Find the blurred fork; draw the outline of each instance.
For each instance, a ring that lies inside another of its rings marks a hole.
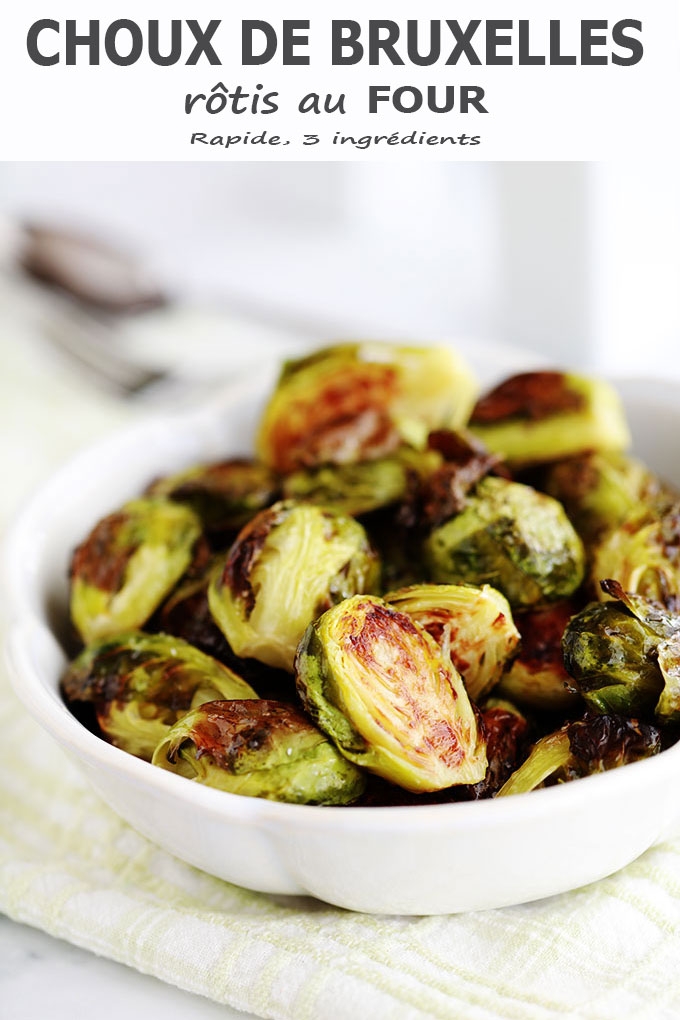
[[[67,300],[59,300],[58,305],[45,319],[43,326],[45,336],[58,350],[72,359],[97,383],[113,390],[126,397],[132,397],[173,378],[169,371],[145,365],[130,357],[115,347],[116,332],[120,329],[120,317],[102,312],[94,312]]]

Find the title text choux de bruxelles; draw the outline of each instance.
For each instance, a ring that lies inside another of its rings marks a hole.
[[[519,19],[399,21],[385,19],[360,21],[319,19],[316,33],[311,21],[284,19],[276,24],[261,20],[233,22],[170,19],[139,22],[125,18],[104,22],[98,19],[60,21],[46,18],[34,22],[27,31],[26,44],[29,59],[42,66],[111,63],[122,67],[142,62],[160,66],[234,63],[237,59],[243,67],[270,64],[288,66],[316,64],[347,67],[360,64],[376,66],[486,66],[507,65],[526,66],[611,65],[629,68],[643,58],[642,21],[629,18],[614,22],[604,19]]]

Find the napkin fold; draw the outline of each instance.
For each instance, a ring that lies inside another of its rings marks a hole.
[[[443,917],[389,917],[354,914],[305,898],[276,897],[243,890],[187,866],[137,834],[100,800],[65,754],[24,712],[3,677],[0,681],[0,910],[13,918],[193,992],[264,1017],[285,1020],[352,1020],[362,1018],[473,1020],[537,1020],[549,1017],[607,1020],[676,1018],[680,1012],[680,839],[657,846],[620,873],[584,889],[520,907]]]

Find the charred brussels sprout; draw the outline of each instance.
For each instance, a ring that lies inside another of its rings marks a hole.
[[[208,594],[211,613],[236,655],[255,658],[269,665],[292,672],[296,648],[308,624],[335,603],[355,593],[374,590],[379,582],[379,563],[362,526],[352,518],[327,508],[289,502],[281,502],[262,512],[242,530],[231,549],[224,568],[212,580]]]
[[[562,503],[577,531],[586,542],[591,543],[619,525],[629,513],[658,494],[660,486],[654,475],[640,462],[621,453],[600,451],[588,453],[560,461],[547,468],[541,487],[550,495]]]
[[[654,709],[661,721],[680,722],[680,617],[641,597],[624,593],[618,582],[606,581],[602,587],[615,601],[591,604],[574,617],[566,628],[563,640],[565,665],[576,686],[588,704],[598,712],[634,715]]]
[[[262,418],[257,439],[258,454],[267,465],[284,474],[326,463],[343,464],[382,457],[396,450],[404,440],[419,447],[424,446],[429,429],[460,426],[466,422],[477,390],[468,369],[450,349],[442,347],[404,347],[378,343],[343,343],[287,364]]]
[[[224,636],[213,620],[208,603],[208,590],[211,578],[223,567],[224,559],[222,555],[211,556],[201,571],[192,572],[182,579],[157,613],[158,629],[165,633],[181,638],[202,651],[222,661],[228,662],[233,655]]]
[[[72,621],[86,644],[142,626],[184,573],[191,561],[195,545],[201,534],[201,523],[191,509],[161,499],[138,499],[125,504],[121,509],[100,521],[86,539],[74,552],[71,565],[70,609]]]
[[[576,610],[576,606],[571,602],[563,602],[544,609],[516,614],[515,619],[521,638],[520,650],[509,669],[502,678],[496,690],[499,696],[506,697],[524,706],[546,711],[568,711],[581,703],[578,695],[573,691],[570,678],[565,668],[562,650],[562,638],[566,627]]]
[[[153,757],[153,764],[187,778],[230,793],[300,804],[338,805],[352,802],[363,793],[365,782],[362,772],[344,758],[331,743],[295,707],[274,701],[235,701],[205,703],[183,717],[161,741]]]
[[[299,471],[285,477],[283,488],[284,497],[315,504],[331,506],[336,510],[352,516],[358,516],[399,501],[406,495],[409,479],[409,470],[406,464],[395,457],[344,465],[328,465],[306,471]]]
[[[300,645],[296,661],[296,683],[304,705],[318,726],[329,735],[348,759],[412,792],[436,791],[458,784],[475,783],[484,778],[487,762],[483,736],[461,678],[430,635],[412,619],[376,597],[357,595],[335,606],[309,627]]]
[[[260,510],[274,502],[278,498],[279,480],[266,466],[247,459],[233,459],[212,464],[197,466],[171,476],[158,479],[149,487],[148,494],[162,497],[187,505],[197,513],[206,529],[211,532],[221,532],[239,529]]]
[[[496,796],[502,796],[523,793],[546,786],[559,784],[631,763],[659,753],[661,749],[660,735],[656,727],[628,718],[612,715],[588,715],[582,719],[568,723],[559,730],[540,739],[534,746],[525,762],[511,776]]]
[[[258,697],[249,685],[229,669],[180,639],[163,634],[129,633],[85,649],[70,666],[62,681],[63,694],[70,704],[87,703],[94,705],[100,729],[111,743],[139,757],[150,760],[156,746],[169,729],[188,711],[204,702],[219,699],[247,699]]]
[[[484,779],[467,790],[470,799],[484,799],[496,794],[525,757],[528,745],[529,724],[520,711],[510,702],[497,698],[489,698],[480,706],[486,738],[488,765]]]
[[[556,371],[527,372],[509,378],[479,400],[472,413],[469,427],[493,452],[503,455],[512,466],[518,466],[548,462],[592,450],[623,450],[629,445],[630,435],[619,397],[610,385],[602,381]]]
[[[596,549],[593,558],[591,577],[595,584],[603,578],[615,578],[626,592],[639,594],[649,599],[662,602],[672,609],[680,608],[680,500],[663,498],[646,507],[642,506],[629,514],[620,526],[606,536]]]
[[[462,512],[432,531],[425,543],[425,555],[433,581],[441,583],[491,584],[505,595],[513,608],[534,606],[568,597],[580,586],[584,571],[584,554],[582,544],[559,502],[527,486],[488,476],[479,483]]]
[[[410,586],[384,596],[387,602],[416,621],[430,634],[450,658],[463,679],[469,696],[475,701],[486,695],[500,679],[504,669],[517,648],[519,637],[507,599],[488,585],[478,588],[464,585],[426,584]]]
[[[465,508],[470,491],[489,473],[506,473],[497,456],[489,453],[483,445],[468,433],[449,430],[435,430],[428,435],[428,454],[430,458],[430,470],[419,472],[410,487],[407,499],[400,512],[400,519],[405,526],[415,532],[426,533]],[[438,463],[432,458],[439,457]]]

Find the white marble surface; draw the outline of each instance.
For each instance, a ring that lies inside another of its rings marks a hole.
[[[34,1020],[47,1015],[52,1020],[72,1020],[79,1015],[95,1017],[99,1020],[118,1020],[122,1017],[149,1020],[247,1020],[247,1014],[173,987],[158,980],[49,936],[42,932],[0,916],[0,1017],[4,1020]]]

